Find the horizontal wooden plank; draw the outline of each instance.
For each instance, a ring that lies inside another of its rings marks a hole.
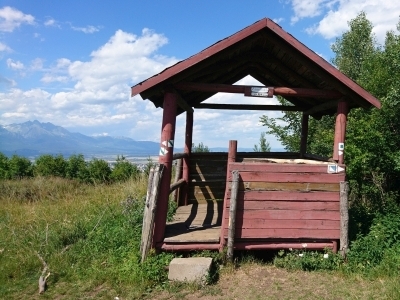
[[[324,202],[320,201],[320,202],[315,201],[311,202],[301,201],[242,201],[238,197],[237,204],[237,209],[246,210],[274,210],[272,209],[279,210],[315,210],[319,211],[324,210],[335,211],[339,211],[340,207],[339,202]],[[230,202],[229,199],[226,203],[226,207],[230,207]]]
[[[316,183],[339,183],[340,181],[344,181],[345,177],[344,174],[338,174],[316,173],[277,173],[256,171],[254,172],[240,172],[240,180],[247,182],[255,182],[259,181],[266,182],[281,182]],[[232,180],[232,175],[230,172],[227,179],[230,181]]]
[[[270,200],[279,201],[288,201],[286,200],[295,201],[332,201],[336,202],[340,201],[340,192],[334,192],[312,191],[308,192],[294,191],[240,191],[238,194],[238,199],[244,199],[244,201],[266,201]],[[226,198],[230,199],[230,189],[226,193]]]
[[[244,219],[242,220],[236,220],[236,228],[246,228],[251,229],[264,228],[287,229],[340,229],[340,220],[278,220],[256,219]],[[225,220],[225,224],[227,225],[229,221]]]
[[[222,164],[217,164],[213,162],[212,164],[208,165],[200,165],[197,163],[193,165],[190,165],[189,168],[190,173],[223,173],[225,176],[227,168],[226,163]]]
[[[239,191],[250,190],[255,190],[278,191],[301,191],[305,192],[310,191],[320,191],[339,192],[339,187],[340,189],[339,183],[295,183],[287,182],[283,183],[275,182],[239,182]],[[231,183],[229,183],[229,190],[231,187]]]
[[[257,219],[280,220],[336,220],[336,221],[340,220],[340,215],[339,211],[324,211],[302,210],[237,210],[236,221],[237,222],[244,219]]]
[[[285,173],[305,173],[309,172],[318,173],[328,173],[328,164],[288,164],[266,163],[255,163],[245,162],[239,163],[229,163],[230,170],[237,170],[240,172],[252,171],[259,172],[272,172],[276,173],[280,172]],[[338,165],[344,169],[342,172],[345,173],[345,169],[345,165]]]
[[[235,230],[235,238],[290,238],[299,239],[303,238],[312,239],[340,239],[340,229],[320,230],[322,229],[259,229],[242,229],[238,228],[240,229]],[[224,232],[224,236],[227,237],[227,228]]]

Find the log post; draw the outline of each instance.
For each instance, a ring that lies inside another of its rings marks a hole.
[[[187,111],[186,114],[186,123],[185,138],[185,142],[184,153],[188,155],[187,156],[183,158],[183,172],[182,177],[185,181],[186,183],[181,190],[182,190],[183,200],[185,206],[188,205],[188,197],[189,185],[189,169],[190,159],[192,147],[192,143],[193,123],[193,112]]]
[[[336,120],[335,127],[334,144],[333,155],[333,159],[339,163],[339,164],[343,164],[344,162],[344,154],[345,140],[346,126],[348,110],[348,104],[345,100],[340,100],[338,104]]]
[[[227,258],[228,260],[232,261],[233,257],[234,247],[235,234],[236,218],[237,204],[237,200],[239,181],[239,173],[237,170],[233,170],[235,171],[232,171],[232,178],[231,195],[230,199],[229,220],[228,227]]]
[[[153,243],[153,248],[158,243],[162,242],[164,237],[167,216],[169,195],[171,178],[173,155],[173,151],[175,130],[177,107],[177,96],[173,93],[167,91],[164,95],[163,116],[161,138],[159,157],[159,163],[164,165],[164,174],[163,174],[160,186],[160,191],[155,220]]]
[[[150,173],[146,201],[143,221],[142,234],[141,247],[140,245],[141,255],[141,262],[143,263],[146,258],[151,247],[153,242],[152,238],[154,230],[155,217],[157,210],[157,206],[159,195],[160,187],[160,183],[162,179],[164,165],[159,164],[153,168],[151,168]]]
[[[228,183],[227,179],[229,176],[230,170],[229,166],[230,162],[234,162],[236,161],[237,149],[237,141],[235,140],[230,140],[229,143],[227,166],[226,185],[223,205],[222,220],[221,228],[220,241],[220,251],[223,251],[224,245],[225,247],[225,242],[224,233],[226,225],[224,221],[226,217],[227,199],[227,192],[229,189],[229,181]]]
[[[344,256],[345,256],[348,250],[348,225],[349,221],[348,208],[348,194],[349,186],[347,181],[344,181],[340,182],[340,253]]]
[[[300,151],[300,158],[304,158],[305,153],[306,155],[307,147],[308,130],[309,120],[309,115],[303,113],[302,117],[301,132]]]
[[[175,172],[174,183],[178,182],[181,177],[182,171],[182,159],[177,159],[176,161]],[[181,192],[177,190],[179,189],[174,189],[172,193],[172,197],[174,200],[178,205],[179,207],[179,199],[181,196]]]

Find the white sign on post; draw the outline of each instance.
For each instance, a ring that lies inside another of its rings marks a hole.
[[[268,97],[269,88],[267,87],[251,87],[251,96],[262,97]]]

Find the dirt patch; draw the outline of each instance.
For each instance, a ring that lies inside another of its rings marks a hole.
[[[152,295],[151,299],[185,299],[190,300],[227,299],[238,299],[242,300],[247,299],[391,299],[388,287],[378,281],[370,281],[355,277],[343,276],[337,273],[319,272],[309,272],[295,271],[291,272],[268,265],[252,264],[248,264],[237,269],[226,267],[221,270],[221,275],[219,280],[216,284],[202,287],[190,285],[174,289],[173,286],[167,291]]]

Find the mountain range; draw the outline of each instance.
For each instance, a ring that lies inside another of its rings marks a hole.
[[[60,126],[57,126],[51,123],[42,123],[36,120],[23,123],[0,126],[0,152],[8,156],[14,154],[25,156],[35,157],[44,154],[50,154],[55,155],[60,154],[67,156],[74,154],[82,154],[86,156],[113,155],[126,155],[149,156],[158,155],[159,147],[159,143],[148,141],[136,141],[130,138],[124,137],[98,136],[94,137],[88,136],[78,133],[73,133]]]

